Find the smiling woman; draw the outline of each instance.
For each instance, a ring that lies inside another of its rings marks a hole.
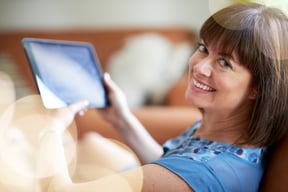
[[[45,145],[44,155],[53,157],[53,161],[43,161],[42,165],[48,164],[46,168],[58,171],[48,179],[49,191],[57,192],[100,191],[131,191],[135,192],[166,191],[182,191],[186,192],[197,191],[245,191],[257,192],[265,169],[266,155],[270,148],[287,134],[288,112],[288,105],[287,101],[288,93],[288,17],[278,9],[273,9],[260,4],[247,3],[232,5],[213,14],[203,25],[200,32],[201,41],[198,49],[191,57],[189,63],[189,80],[187,88],[186,97],[189,102],[198,107],[202,114],[202,118],[180,135],[167,141],[161,146],[156,142],[130,110],[123,92],[114,82],[108,74],[104,74],[104,82],[109,94],[111,105],[98,111],[105,120],[113,125],[129,146],[135,151],[143,166],[87,182],[74,183],[70,178],[63,151],[61,132],[65,131],[63,126],[69,124],[75,114],[85,112],[85,103],[77,103],[53,112],[53,116],[62,126],[60,130],[54,128],[46,130],[40,139]],[[116,157],[110,161],[117,163]]]
[[[120,187],[124,185],[123,178],[128,184],[129,188],[125,188],[125,191],[233,191],[257,191],[264,171],[265,159],[268,147],[276,143],[287,134],[288,112],[288,104],[285,100],[288,96],[288,62],[287,58],[288,50],[288,18],[282,11],[258,4],[249,3],[232,5],[213,14],[203,25],[200,32],[201,41],[197,50],[191,57],[189,63],[189,80],[185,98],[202,112],[202,118],[181,135],[164,143],[162,152],[160,147],[149,135],[130,111],[126,102],[124,94],[114,82],[106,74],[104,80],[110,94],[111,107],[100,111],[104,119],[108,121],[117,129],[124,139],[137,154],[144,166],[112,177],[108,177],[87,183],[73,183],[64,175],[55,177],[51,185],[51,191],[90,191],[87,189],[96,189],[114,190],[106,184],[111,182]]]

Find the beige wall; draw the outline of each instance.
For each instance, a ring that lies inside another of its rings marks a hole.
[[[222,0],[218,0],[215,6],[212,0],[211,1],[205,0],[0,0],[0,30],[23,29],[52,29],[75,28],[106,28],[125,27],[178,26],[192,28],[198,30],[201,24],[210,14],[209,7],[214,7],[219,4]]]

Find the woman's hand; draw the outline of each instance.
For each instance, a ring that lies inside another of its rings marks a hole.
[[[54,126],[51,126],[50,131],[52,131],[55,129],[59,129],[61,130],[56,130],[63,133],[68,126],[72,123],[76,115],[78,115],[83,116],[87,110],[88,102],[89,101],[79,101],[79,102],[72,104],[66,107],[54,110],[50,113],[51,117],[54,121]],[[56,126],[57,124],[61,126]]]
[[[104,119],[116,127],[117,127],[121,124],[122,120],[126,118],[129,113],[130,115],[130,110],[125,96],[123,92],[115,83],[110,77],[109,73],[105,73],[104,76],[104,83],[108,91],[108,94],[110,102],[110,106],[106,108],[102,109],[99,110],[99,112],[103,118]]]

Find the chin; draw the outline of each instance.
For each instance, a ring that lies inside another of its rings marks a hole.
[[[185,100],[194,107],[199,109],[202,110],[204,105],[203,104],[202,102],[204,101],[200,101],[197,97],[197,96],[190,94],[186,94],[190,92],[187,91],[185,95]]]
[[[187,94],[186,92],[185,96],[185,100],[190,104],[194,106],[197,106],[198,108],[197,103],[196,101],[195,103],[195,96],[194,96],[190,94]]]

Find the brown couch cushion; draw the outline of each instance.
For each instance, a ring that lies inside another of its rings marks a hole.
[[[264,192],[287,192],[288,190],[288,135],[284,140],[277,145],[271,155],[271,158],[266,172],[262,181],[261,190],[259,191]]]

